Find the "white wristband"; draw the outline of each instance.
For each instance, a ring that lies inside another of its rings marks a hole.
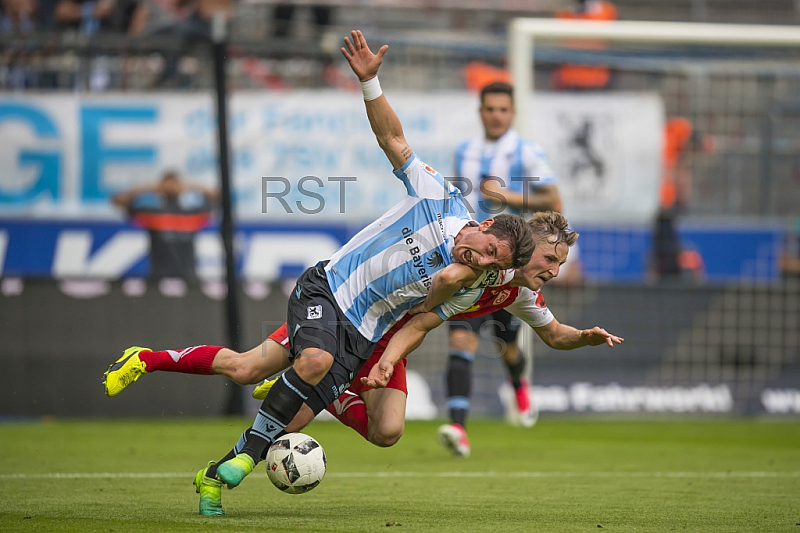
[[[364,99],[365,101],[369,101],[373,100],[377,98],[382,95],[382,90],[377,76],[376,76],[368,80],[360,82]]]

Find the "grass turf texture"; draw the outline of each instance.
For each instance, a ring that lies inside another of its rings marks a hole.
[[[612,421],[544,418],[532,429],[512,428],[500,422],[475,420],[469,426],[473,455],[464,461],[451,458],[435,441],[436,422],[408,422],[405,435],[394,448],[378,449],[337,423],[316,423],[305,430],[326,448],[329,471],[320,486],[306,495],[286,495],[271,486],[261,465],[234,491],[222,491],[227,517],[202,517],[197,514],[198,498],[191,483],[195,472],[209,460],[223,455],[250,421],[245,419],[130,421],[57,421],[0,425],[0,480],[4,489],[0,517],[1,531],[243,531],[436,532],[714,531],[800,531],[800,424],[794,421]]]

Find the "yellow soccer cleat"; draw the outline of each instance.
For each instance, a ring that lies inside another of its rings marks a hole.
[[[272,380],[267,379],[261,384],[254,388],[252,395],[253,399],[263,400],[267,395],[270,390],[275,383],[280,379],[280,375]]]
[[[206,467],[197,472],[194,481],[196,492],[200,494],[199,511],[199,515],[213,516],[217,516],[225,514],[221,501],[221,494],[222,482],[206,475],[209,468],[216,463],[211,460]]]
[[[133,346],[125,350],[121,358],[111,365],[104,375],[103,383],[106,395],[110,397],[114,397],[124,390],[127,386],[136,381],[142,374],[146,373],[146,364],[139,357],[139,353],[143,351],[151,351],[151,349]]]

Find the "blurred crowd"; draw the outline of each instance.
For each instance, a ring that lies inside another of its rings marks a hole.
[[[57,32],[68,31],[87,36],[103,32],[134,35],[167,31],[176,31],[188,34],[207,35],[210,27],[210,20],[214,11],[221,10],[230,13],[232,9],[232,0],[1,0],[0,30],[5,35],[23,35],[35,32]]]
[[[502,3],[495,11],[479,12],[472,10],[472,23],[463,23],[464,11],[453,7],[426,5],[417,9],[399,0],[379,8],[363,2],[332,2],[322,3],[269,0],[257,5],[231,0],[0,0],[0,89],[20,91],[29,89],[126,90],[145,90],[153,88],[198,88],[208,86],[208,74],[203,65],[203,53],[197,45],[210,40],[213,14],[220,11],[226,15],[234,47],[229,50],[230,66],[239,85],[249,88],[268,88],[333,86],[340,88],[350,82],[350,78],[330,66],[338,52],[338,39],[326,39],[333,24],[364,26],[390,30],[427,27],[445,30],[479,31],[487,36],[502,34],[509,18],[520,15],[605,20],[617,17],[613,4],[603,0],[565,0],[534,12],[520,11],[522,4]],[[500,56],[487,63],[477,62],[464,75],[468,88],[472,78],[483,78],[486,71],[504,65]],[[295,39],[294,45],[273,45],[276,40]],[[574,69],[588,70],[586,66],[565,66]],[[565,82],[558,89],[574,87]],[[280,57],[272,49],[286,52]]]
[[[232,0],[0,0],[0,34],[3,58],[0,74],[0,87],[11,90],[68,88],[102,90],[121,87],[120,73],[125,72],[125,54],[99,51],[105,47],[98,44],[94,50],[76,52],[64,49],[63,43],[66,36],[76,43],[87,42],[90,38],[101,35],[116,36],[174,35],[190,39],[205,39],[209,38],[212,14],[219,9],[230,14],[232,7]],[[160,63],[175,62],[175,58],[161,58]],[[60,40],[48,40],[48,36],[57,36]]]
[[[13,90],[40,89],[63,89],[94,90],[187,87],[194,83],[200,67],[193,45],[210,41],[213,16],[220,11],[230,24],[242,7],[233,0],[0,0],[0,89]],[[277,3],[269,8],[269,17],[262,21],[276,38],[288,38],[295,29],[296,7],[289,3]],[[304,5],[300,10],[308,11],[316,29],[323,28],[331,22],[334,7],[322,5]],[[262,68],[252,76],[268,79]]]

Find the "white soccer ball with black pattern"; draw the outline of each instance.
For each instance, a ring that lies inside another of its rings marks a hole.
[[[320,483],[325,474],[327,462],[325,452],[319,443],[311,436],[301,433],[289,433],[279,438],[271,446],[266,457],[266,468],[269,479],[281,491],[291,494],[300,494],[310,491]]]

